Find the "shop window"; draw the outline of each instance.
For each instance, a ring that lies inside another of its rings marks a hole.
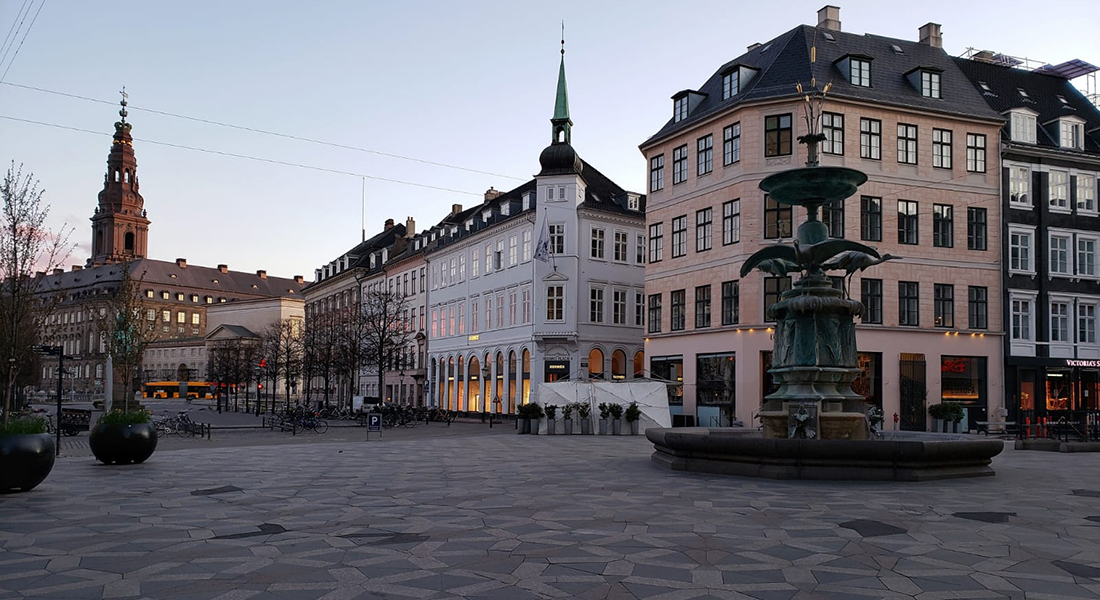
[[[665,382],[667,387],[669,404],[683,406],[683,356],[666,356],[662,357],[652,357],[650,366],[651,378]]]
[[[604,379],[603,363],[604,359],[603,352],[597,348],[593,348],[590,352],[588,358],[589,379]]]
[[[725,353],[721,354],[701,354],[696,356],[696,390],[698,406],[720,406],[720,416],[718,425],[727,426],[731,424],[735,414],[736,397],[735,358],[735,353]],[[703,422],[704,426],[711,424]]]
[[[626,353],[622,350],[615,350],[612,355],[612,380],[626,380]]]
[[[858,365],[861,372],[853,382],[852,389],[863,397],[866,402],[882,408],[882,353],[873,353],[859,352],[858,357]]]

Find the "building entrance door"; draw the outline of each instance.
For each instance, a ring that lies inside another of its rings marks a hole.
[[[926,366],[924,354],[910,354],[902,353],[900,364],[900,425],[902,430],[911,431],[925,431],[927,422],[925,408],[927,392],[926,383]]]

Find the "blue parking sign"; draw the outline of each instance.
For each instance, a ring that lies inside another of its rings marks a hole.
[[[369,413],[368,416],[368,432],[381,432],[381,415],[377,413]]]

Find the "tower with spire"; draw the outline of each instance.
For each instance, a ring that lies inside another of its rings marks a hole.
[[[88,265],[110,264],[146,257],[149,220],[143,207],[143,199],[140,194],[131,131],[132,125],[126,121],[128,98],[124,88],[122,93],[120,121],[116,122],[112,145],[108,158],[103,190],[98,195],[98,205],[92,218],[92,254]]]
[[[540,154],[540,163],[542,168],[538,176],[575,175],[581,174],[583,167],[581,160],[571,145],[571,134],[572,122],[570,117],[564,59],[565,53],[564,26],[559,70],[553,117],[551,118],[552,130],[552,137],[551,144]]]

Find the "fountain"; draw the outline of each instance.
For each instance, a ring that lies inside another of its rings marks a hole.
[[[768,316],[776,322],[771,374],[780,388],[766,397],[760,414],[761,430],[682,428],[647,429],[646,436],[655,444],[654,462],[671,469],[789,479],[865,479],[920,480],[993,475],[990,460],[1004,448],[1002,441],[967,436],[874,431],[864,398],[851,388],[859,373],[854,318],[862,314],[862,303],[849,297],[846,286],[836,289],[827,272],[844,271],[849,283],[853,274],[895,257],[880,254],[873,248],[850,240],[829,238],[827,226],[817,218],[822,205],[849,199],[868,178],[864,173],[850,168],[819,166],[817,145],[826,138],[819,130],[820,116],[830,85],[819,91],[812,79],[808,92],[797,86],[804,99],[805,117],[810,133],[797,139],[809,149],[806,167],[776,173],[764,179],[759,186],[777,203],[804,207],[806,214],[791,245],[780,244],[761,249],[743,262],[741,278],[756,269],[777,277],[797,273],[799,278],[768,310]]]

